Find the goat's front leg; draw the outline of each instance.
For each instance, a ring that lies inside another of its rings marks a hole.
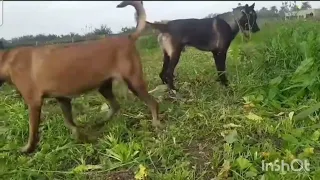
[[[217,53],[213,52],[213,54],[216,66],[218,73],[218,77],[217,81],[220,81],[224,86],[228,86],[228,81],[226,75],[226,53],[219,52]]]
[[[21,147],[21,152],[26,153],[30,153],[34,151],[38,142],[39,142],[39,137],[38,132],[40,121],[41,110],[42,104],[42,99],[40,98],[37,100],[33,99],[28,101],[27,103],[29,111],[29,135],[28,142],[22,149]]]

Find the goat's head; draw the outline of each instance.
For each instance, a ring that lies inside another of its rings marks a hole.
[[[254,9],[255,3],[254,3],[250,6],[249,7],[247,3],[241,11],[242,15],[239,21],[239,23],[242,29],[247,30],[245,31],[250,31],[254,33],[260,31],[260,29],[257,24],[256,19],[257,21],[257,15]]]

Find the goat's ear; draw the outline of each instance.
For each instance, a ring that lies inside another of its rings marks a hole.
[[[255,5],[255,3],[254,3],[249,7],[253,9],[254,9]]]

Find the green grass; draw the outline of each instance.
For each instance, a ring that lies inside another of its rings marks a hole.
[[[113,89],[121,104],[121,110],[107,125],[99,130],[87,129],[95,137],[93,143],[79,143],[70,136],[70,131],[64,126],[62,112],[54,101],[46,101],[42,112],[41,141],[36,152],[30,155],[23,155],[18,152],[18,148],[27,142],[28,128],[28,113],[24,108],[23,102],[9,86],[2,87],[0,98],[0,134],[0,178],[7,179],[105,179],[117,176],[129,179],[135,175],[147,174],[148,178],[166,180],[205,179],[284,179],[320,179],[319,137],[320,133],[319,114],[320,78],[320,24],[315,22],[289,22],[268,24],[248,42],[242,42],[240,36],[233,42],[228,54],[227,67],[231,87],[225,88],[215,81],[217,74],[211,53],[205,53],[189,47],[182,56],[178,65],[176,85],[183,98],[179,100],[166,99],[166,93],[153,94],[160,103],[161,118],[167,126],[163,131],[157,131],[152,128],[150,112],[144,104],[131,94],[125,94],[123,88],[119,85]],[[162,54],[156,42],[156,37],[142,37],[138,45],[141,53],[145,75],[150,90],[162,83],[158,75],[162,66]],[[105,116],[107,112],[102,107],[106,102],[96,91],[73,100],[73,110],[77,122],[82,125],[91,125]],[[271,162],[277,159],[289,161],[294,158],[308,159],[310,163],[310,171],[266,172],[262,170],[262,161]]]

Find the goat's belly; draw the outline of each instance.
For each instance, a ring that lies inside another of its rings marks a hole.
[[[77,97],[84,93],[86,93],[89,91],[99,88],[104,81],[104,79],[99,80],[95,79],[90,80],[82,79],[78,79],[71,82],[71,81],[62,80],[58,81],[52,81],[48,83],[47,82],[43,88],[43,92],[45,96],[50,97],[71,97],[69,98]]]
[[[188,46],[190,46],[194,47],[199,50],[204,51],[212,51],[212,47],[208,45],[201,44],[197,44],[191,45],[188,44]]]
[[[87,87],[76,89],[66,89],[62,88],[53,90],[46,91],[44,94],[45,97],[53,97],[51,98],[58,97],[62,97],[75,98],[81,96],[81,94],[84,94],[89,92],[90,91],[94,90],[98,88],[98,86],[93,86],[95,87]]]
[[[186,46],[191,46],[199,50],[204,51],[210,51],[212,50],[211,43],[208,41],[190,41],[184,44],[188,45]]]

